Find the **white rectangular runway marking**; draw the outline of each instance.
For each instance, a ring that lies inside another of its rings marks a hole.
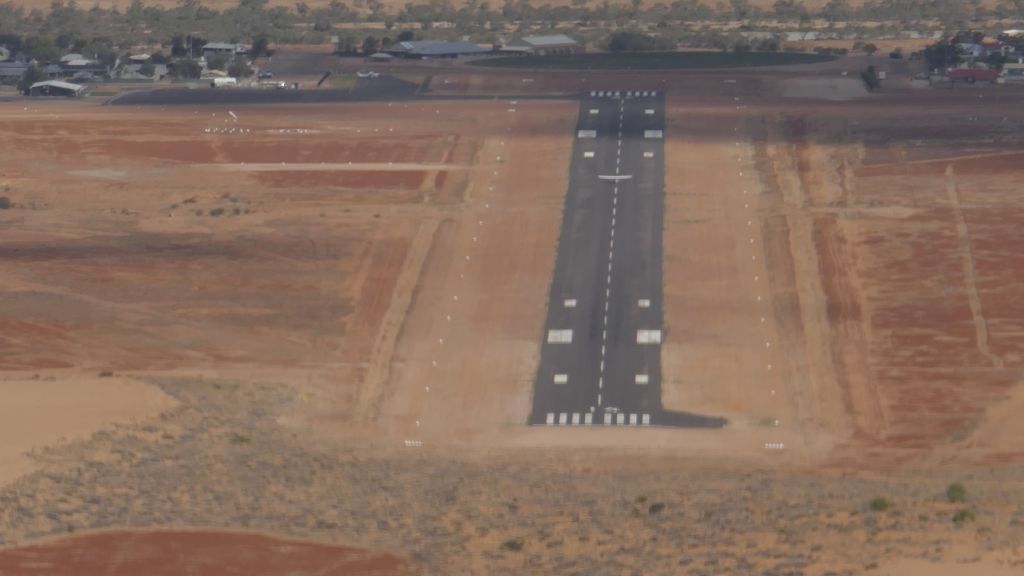
[[[655,114],[655,110],[650,108],[646,109],[645,110],[645,115],[653,115]]]
[[[579,425],[580,421],[580,414],[578,413],[573,413],[572,416],[572,424],[575,425]]]
[[[604,424],[607,425],[611,425],[612,423],[612,414],[606,412],[604,415]]]
[[[577,304],[577,300],[575,299],[565,299],[563,303],[565,308],[575,308]]]
[[[650,425],[650,414],[644,414],[643,413],[641,422],[643,426],[647,426]]]
[[[642,299],[638,300],[638,307],[643,308],[645,309],[650,307],[651,303],[649,299]]]
[[[600,114],[599,113],[599,109],[595,108],[589,110],[589,114],[594,115]]]
[[[616,416],[616,423],[619,425],[623,425],[625,422],[625,414],[623,413],[618,413]]]
[[[638,344],[660,344],[662,340],[661,330],[649,330],[641,329],[637,331],[637,337],[636,339]]]
[[[567,413],[560,413],[559,416],[559,424],[564,426],[567,422]]]
[[[649,376],[646,374],[635,374],[635,384],[640,385],[647,385],[649,382]]]
[[[596,152],[592,151],[586,151],[582,154],[584,158],[594,158]]]
[[[567,384],[568,380],[568,374],[555,374],[553,378],[554,384]]]
[[[654,152],[649,151],[645,151],[643,155],[645,159],[646,158],[653,158],[654,156]]]
[[[572,343],[572,339],[573,333],[572,329],[555,329],[548,331],[548,335],[547,342],[550,344],[568,344]]]
[[[584,424],[588,426],[592,425],[593,419],[593,414],[589,412],[584,414]]]
[[[663,137],[663,130],[644,130],[644,139],[659,139]]]
[[[547,413],[546,418],[546,424],[549,425],[553,425],[555,422],[555,414],[553,413]]]
[[[578,130],[578,138],[596,138],[597,132],[596,130]]]
[[[638,421],[637,414],[634,413],[629,415],[629,424],[632,425],[636,425]]]

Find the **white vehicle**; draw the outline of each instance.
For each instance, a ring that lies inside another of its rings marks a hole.
[[[237,79],[233,77],[219,77],[211,79],[211,88],[230,87],[237,86]]]
[[[362,78],[375,78],[379,77],[379,73],[372,71],[361,71],[357,73],[357,77]]]

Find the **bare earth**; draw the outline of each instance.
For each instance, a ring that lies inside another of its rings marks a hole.
[[[894,80],[883,93],[832,96],[828,85],[859,60],[789,71],[579,75],[484,72],[457,67],[397,69],[409,78],[430,73],[435,93],[564,92],[605,87],[667,90],[664,396],[666,407],[727,417],[725,431],[525,428],[568,173],[576,106],[572,100],[496,100],[256,107],[183,109],[99,107],[96,102],[30,101],[0,104],[0,193],[15,204],[0,213],[0,394],[0,436],[19,440],[0,442],[0,546],[14,546],[99,527],[260,530],[316,542],[390,551],[380,574],[826,574],[936,574],[968,566],[971,574],[1015,573],[1024,565],[1024,473],[1018,413],[1024,408],[1021,256],[1020,89],[1008,86],[912,90]],[[957,480],[968,488],[967,502],[947,503],[944,489]],[[869,510],[876,496],[893,502],[885,513]],[[953,524],[958,510],[970,510],[975,520]],[[194,540],[230,538],[203,531]]]

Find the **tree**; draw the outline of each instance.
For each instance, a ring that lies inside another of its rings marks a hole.
[[[372,54],[378,51],[380,44],[378,39],[371,35],[365,38],[362,44],[361,48],[361,52],[365,55]]]
[[[960,52],[958,48],[955,44],[946,42],[941,42],[928,46],[924,50],[924,58],[930,69],[943,69],[953,65],[959,61],[960,57]]]
[[[269,49],[268,39],[266,35],[260,35],[254,39],[252,46],[250,50],[250,55],[254,58],[266,56],[268,57],[273,55],[273,51]]]
[[[26,70],[17,86],[18,90],[24,94],[28,94],[31,86],[37,82],[44,80],[45,78],[44,74],[35,65],[31,65]]]
[[[821,16],[830,22],[842,21],[850,18],[850,8],[847,0],[829,0],[822,8],[820,12]]]
[[[398,42],[404,42],[413,40],[415,37],[415,32],[412,30],[403,30],[398,34],[397,39]]]
[[[149,77],[153,77],[156,70],[154,65],[151,60],[148,60],[142,64],[138,70],[138,73],[144,76]]]
[[[59,59],[59,51],[51,38],[43,36],[33,36],[26,40],[24,48],[30,57],[41,62],[50,62]]]
[[[201,66],[194,60],[180,60],[173,63],[171,67],[171,73],[175,78],[184,79],[193,79],[201,77],[202,70]]]
[[[798,20],[804,18],[807,14],[806,9],[802,4],[798,4],[795,0],[776,0],[773,5],[773,10],[778,20]]]
[[[243,56],[238,56],[230,64],[227,69],[229,76],[237,78],[248,78],[252,73],[251,67],[247,61]]]
[[[740,20],[747,19],[751,12],[751,8],[749,0],[729,0],[733,15],[735,19]]]
[[[611,52],[636,52],[651,51],[665,49],[669,49],[674,47],[671,42],[648,35],[637,31],[623,30],[612,33],[608,39],[608,50]]]
[[[212,54],[206,58],[207,69],[214,70],[224,70],[227,63],[227,59],[224,55],[218,54]]]

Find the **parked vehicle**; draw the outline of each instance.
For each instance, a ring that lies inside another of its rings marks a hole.
[[[964,82],[972,84],[978,81],[986,81],[992,83],[996,82],[1000,74],[998,70],[974,68],[958,68],[947,71],[946,76],[953,82]]]

